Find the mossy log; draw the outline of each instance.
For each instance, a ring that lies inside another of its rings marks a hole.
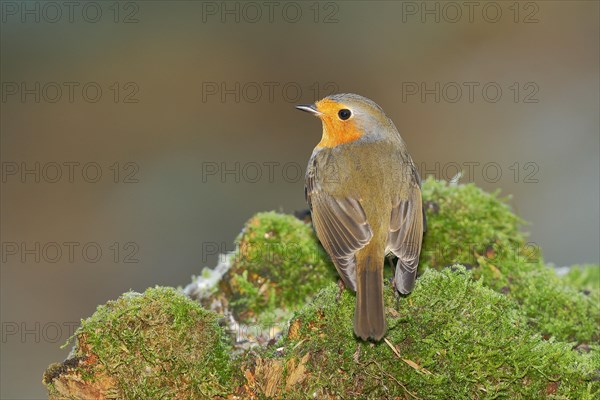
[[[574,268],[562,278],[545,265],[538,247],[528,242],[521,230],[522,221],[512,213],[505,200],[470,185],[451,185],[429,179],[422,185],[428,225],[421,258],[420,276],[412,295],[397,297],[387,279],[393,271],[386,270],[386,316],[389,328],[385,339],[377,343],[364,342],[353,336],[352,325],[355,296],[347,290],[340,292],[334,270],[308,225],[290,216],[274,213],[259,213],[248,222],[238,238],[238,250],[226,259],[226,269],[219,268],[217,285],[197,296],[204,306],[184,295],[206,285],[202,278],[182,292],[171,288],[149,288],[144,294],[128,293],[102,307],[83,323],[75,335],[75,347],[65,362],[51,365],[43,377],[51,399],[135,399],[144,398],[203,399],[255,399],[274,398],[297,399],[499,399],[597,399],[600,395],[600,267],[593,265]],[[244,324],[266,327],[276,324],[281,328],[264,337],[239,334]]]

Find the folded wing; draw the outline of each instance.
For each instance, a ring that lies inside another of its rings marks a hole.
[[[364,211],[358,200],[346,197],[338,198],[332,196],[322,190],[316,179],[316,169],[314,167],[307,172],[305,191],[307,201],[311,209],[313,224],[321,242],[334,263],[346,287],[356,290],[356,264],[355,253],[369,242],[373,235]]]
[[[395,274],[395,285],[397,290],[401,293],[406,294],[411,292],[414,286],[421,248],[424,226],[424,217],[422,207],[421,191],[418,185],[415,185],[410,189],[408,198],[397,201],[393,206],[390,224],[390,231],[388,237],[388,248],[394,255],[398,257]]]

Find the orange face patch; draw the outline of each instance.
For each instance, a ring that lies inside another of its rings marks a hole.
[[[344,104],[328,99],[323,99],[315,104],[318,111],[322,113],[319,117],[323,123],[323,131],[322,138],[316,147],[334,147],[340,144],[351,142],[357,140],[362,136],[362,132],[356,127],[355,121],[352,117],[346,120],[341,120],[337,114],[341,109],[348,108]]]

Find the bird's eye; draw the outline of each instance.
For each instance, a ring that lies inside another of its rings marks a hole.
[[[349,119],[351,115],[351,111],[347,109],[341,109],[338,113],[338,115],[341,120],[345,120]]]

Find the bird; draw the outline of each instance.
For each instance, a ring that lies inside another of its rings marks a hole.
[[[387,332],[383,297],[385,256],[398,257],[393,280],[394,289],[401,294],[409,294],[414,287],[426,220],[423,211],[420,176],[403,139],[392,121],[374,101],[356,94],[342,93],[328,96],[312,104],[299,104],[296,108],[318,117],[322,123],[322,136],[312,153],[306,170],[304,190],[317,236],[333,262],[344,286],[357,293],[353,326],[355,335],[365,341],[380,341]]]

